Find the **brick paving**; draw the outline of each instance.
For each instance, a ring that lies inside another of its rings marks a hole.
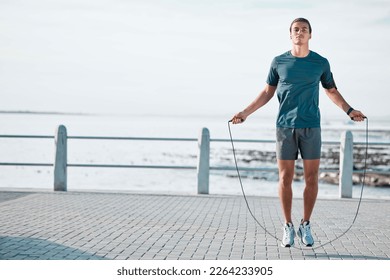
[[[389,225],[390,201],[375,199],[363,199],[358,218],[350,231],[339,239],[322,247],[317,247],[328,242],[344,232],[350,225],[354,217],[358,203],[358,199],[318,199],[312,219],[312,230],[316,243],[314,248],[301,247],[298,237],[294,248],[282,248],[277,240],[257,225],[247,209],[244,199],[240,196],[202,195],[160,195],[125,193],[0,191],[0,259],[7,260],[87,260],[242,260],[372,260],[390,260],[390,229]],[[282,232],[282,218],[278,197],[247,197],[251,208],[259,222],[273,235],[280,239]],[[294,199],[293,216],[295,224],[299,223],[302,210],[302,199]]]

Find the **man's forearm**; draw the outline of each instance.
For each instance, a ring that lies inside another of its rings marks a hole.
[[[263,106],[270,101],[271,98],[273,97],[275,90],[274,88],[271,88],[268,86],[264,88],[252,103],[247,106],[243,111],[244,114],[248,116]]]
[[[333,89],[326,90],[326,92],[329,98],[339,107],[345,112],[347,112],[351,107],[346,101],[340,93],[336,88],[331,88]]]

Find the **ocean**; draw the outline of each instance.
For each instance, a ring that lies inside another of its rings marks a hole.
[[[211,139],[229,139],[227,121],[231,116],[212,116],[122,115],[75,114],[9,113],[3,112],[0,119],[0,135],[45,135],[54,136],[56,130],[59,125],[66,125],[68,136],[160,137],[181,138],[198,138],[202,128],[209,128]],[[197,166],[198,145],[196,141],[149,141],[68,139],[68,163],[77,164],[174,165]],[[147,169],[74,167],[68,167],[68,191],[109,191],[169,194],[197,194],[196,170]],[[0,138],[0,162],[54,163],[54,139]],[[0,188],[53,190],[53,167],[13,166],[0,166]],[[274,143],[236,143],[238,163],[241,167],[277,167],[272,157],[274,150]],[[251,139],[274,140],[275,128],[275,118],[255,116],[248,119],[244,124],[232,126],[233,139]],[[270,172],[242,172],[244,189],[247,195],[262,196],[277,196],[277,174]],[[353,131],[354,141],[364,143],[365,139],[365,124],[352,122],[345,119],[335,120],[322,120],[323,141],[339,141],[342,133],[346,130]],[[212,170],[210,174],[210,194],[241,195],[241,188],[235,171],[224,171]],[[234,166],[230,142],[211,142],[211,166]],[[390,143],[390,121],[377,118],[369,121],[369,142]],[[365,186],[364,197],[390,199],[390,187],[381,187]],[[337,185],[321,181],[318,198],[337,198],[339,190]],[[379,157],[388,160],[390,155],[388,146],[380,150],[370,148],[370,157]],[[304,185],[302,179],[296,179],[294,183],[294,195],[301,198]],[[386,162],[381,164],[367,168],[390,171]],[[356,183],[353,189],[353,197],[359,197],[361,185]],[[258,158],[259,153],[271,157],[264,160]],[[362,158],[357,158],[356,166],[362,165]]]

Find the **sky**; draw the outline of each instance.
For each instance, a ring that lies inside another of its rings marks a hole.
[[[58,0],[0,0],[0,111],[39,111],[52,112],[179,116],[188,115],[231,115],[245,108],[264,87],[270,64],[274,57],[290,49],[289,27],[293,18],[304,17],[310,20],[313,30],[310,48],[328,59],[338,88],[350,105],[369,116],[389,117],[390,92],[387,82],[390,78],[390,0],[325,1],[281,0]],[[334,105],[321,88],[320,107],[324,117],[341,116],[345,113]],[[268,104],[254,114],[275,115],[278,107],[276,95]]]

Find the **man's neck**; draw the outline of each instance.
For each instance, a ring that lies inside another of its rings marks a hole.
[[[307,45],[293,45],[293,47],[291,51],[291,54],[296,57],[305,57],[310,53],[309,46]]]

